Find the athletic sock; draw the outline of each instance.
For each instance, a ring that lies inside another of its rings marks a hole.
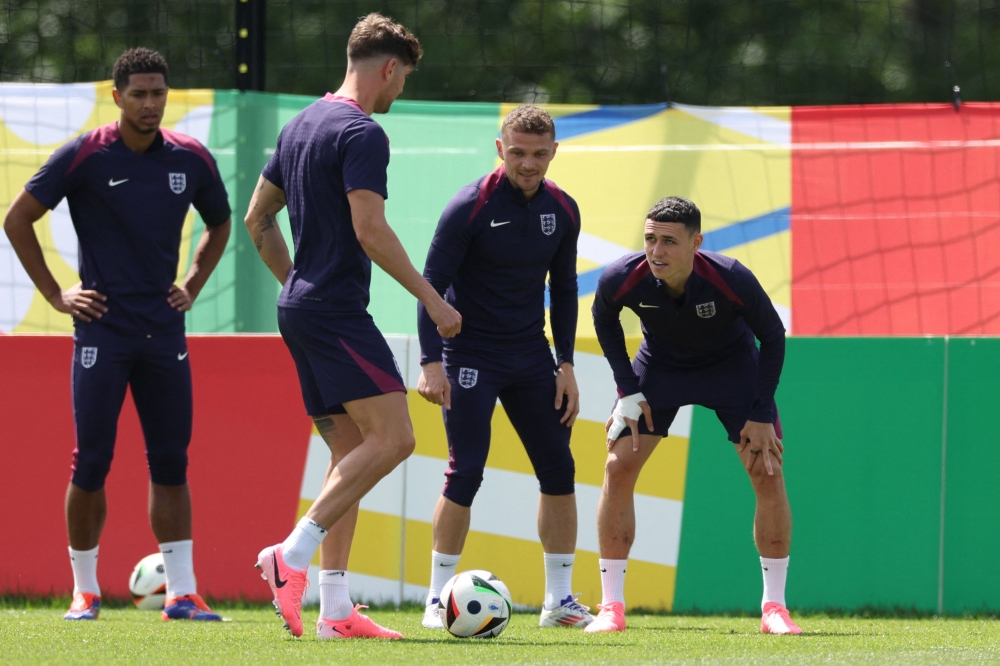
[[[350,597],[347,571],[339,570],[321,570],[319,574],[320,594],[320,618],[334,620],[342,620],[348,618],[351,614],[353,607]]]
[[[90,550],[82,551],[69,548],[69,552],[74,579],[74,594],[83,592],[100,596],[100,588],[97,578],[97,562],[99,545]]]
[[[193,568],[193,540],[188,540],[160,543],[159,548],[164,560],[164,565],[167,581],[167,598],[173,598],[193,594],[197,591]]]
[[[448,580],[454,576],[461,554],[443,554],[432,550],[432,558],[431,565],[432,569],[428,594],[424,604],[430,604],[435,600],[440,598],[441,591]]]
[[[543,553],[546,581],[544,610],[552,610],[560,606],[567,597],[572,598],[572,574],[575,554],[555,554]]]
[[[293,569],[301,571],[307,569],[320,545],[328,533],[327,530],[307,517],[302,517],[289,536],[282,544],[282,553],[285,563]]]
[[[624,604],[624,587],[627,559],[599,559],[599,563],[601,571],[602,589],[602,606],[612,602],[618,602]]]
[[[763,577],[763,585],[762,610],[765,604],[772,602],[785,606],[785,589],[789,557],[776,559],[760,557]]]

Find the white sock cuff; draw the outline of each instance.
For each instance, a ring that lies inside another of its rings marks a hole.
[[[778,566],[787,566],[789,561],[789,557],[787,556],[783,558],[766,558],[761,555],[760,560],[761,564],[769,566],[771,565]]]
[[[163,542],[158,544],[161,553],[168,550],[182,549],[189,548],[193,548],[193,540],[189,539],[188,540],[184,540],[169,542]]]
[[[449,566],[456,566],[460,559],[461,554],[448,554],[442,553],[432,550],[431,554],[432,556],[432,562],[438,565]]]
[[[303,516],[298,522],[296,527],[300,529],[306,534],[316,541],[317,544],[321,544],[328,533],[328,531],[316,522],[305,516]]]
[[[545,564],[548,565],[551,563],[560,565],[565,564],[573,564],[575,560],[575,553],[565,554],[557,554],[543,553],[543,559]]]
[[[92,557],[96,559],[98,555],[99,545],[89,550],[75,550],[71,547],[68,548],[70,556],[76,558],[87,558]]]
[[[327,585],[348,586],[348,572],[345,570],[321,570],[319,573],[319,585]]]
[[[627,566],[628,559],[607,559],[599,558],[599,566],[603,568],[615,567],[619,567],[623,569]]]

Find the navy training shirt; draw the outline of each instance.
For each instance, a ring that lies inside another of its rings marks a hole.
[[[773,422],[774,397],[784,360],[785,332],[783,325],[768,296],[751,271],[734,259],[714,252],[700,251],[695,254],[693,270],[681,299],[674,299],[660,280],[653,276],[644,252],[628,254],[609,265],[600,277],[592,309],[597,337],[610,364],[621,396],[640,392],[639,380],[630,363],[619,313],[627,306],[640,318],[644,339],[636,356],[637,360],[653,368],[681,369],[705,367],[739,354],[751,354],[758,362],[758,390],[761,401],[755,407],[752,421]],[[759,359],[755,338],[760,341]]]
[[[24,188],[47,208],[53,209],[66,197],[79,243],[79,272],[83,288],[95,290],[107,296],[108,313],[92,322],[135,335],[166,335],[184,332],[184,313],[173,309],[166,300],[177,275],[181,234],[186,216],[192,204],[209,227],[227,222],[231,213],[227,194],[214,159],[198,141],[181,133],[160,129],[152,145],[143,153],[135,153],[124,144],[115,122],[86,133],[59,148]],[[74,319],[75,326],[91,325]]]
[[[545,279],[549,274],[551,324],[558,363],[573,362],[578,306],[576,258],[580,223],[578,204],[550,180],[544,180],[534,198],[526,199],[522,191],[511,184],[502,165],[496,171],[459,190],[443,212],[430,246],[423,275],[462,316],[462,332],[455,338],[442,340],[422,303],[418,305],[418,329],[421,346],[421,364],[442,360],[442,348],[515,351],[544,341]]]
[[[370,298],[371,261],[356,238],[347,192],[357,189],[371,190],[387,199],[388,138],[383,129],[363,111],[356,101],[328,93],[295,116],[281,131],[275,151],[262,173],[264,178],[284,190],[295,249],[293,268],[278,299],[278,306],[344,312],[366,311]]]

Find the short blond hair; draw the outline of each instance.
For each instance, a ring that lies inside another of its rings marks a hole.
[[[388,56],[395,57],[405,65],[416,66],[423,54],[419,41],[407,28],[376,12],[361,18],[353,29],[349,38],[347,49],[348,58],[353,61],[364,60],[379,56]]]
[[[505,118],[502,124],[501,132],[508,132],[512,131],[540,135],[550,134],[555,140],[555,126],[552,117],[544,110],[539,107],[529,104],[524,104],[513,109]]]

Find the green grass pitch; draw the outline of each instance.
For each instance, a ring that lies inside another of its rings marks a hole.
[[[538,629],[535,614],[516,613],[503,636],[492,640],[455,639],[443,632],[422,629],[420,609],[369,611],[375,620],[405,633],[405,641],[318,641],[312,631],[318,610],[305,609],[306,632],[302,640],[289,637],[270,608],[217,607],[231,622],[206,624],[160,621],[158,613],[127,608],[106,608],[97,622],[63,622],[63,604],[0,603],[0,662],[7,664],[289,664],[360,664],[380,666],[391,664],[526,664],[717,663],[802,664],[857,663],[926,664],[987,663],[1000,661],[1000,622],[990,619],[871,619],[814,615],[796,618],[805,630],[802,636],[769,636],[758,633],[760,619],[749,617],[630,615],[627,633],[589,636],[572,629]]]

